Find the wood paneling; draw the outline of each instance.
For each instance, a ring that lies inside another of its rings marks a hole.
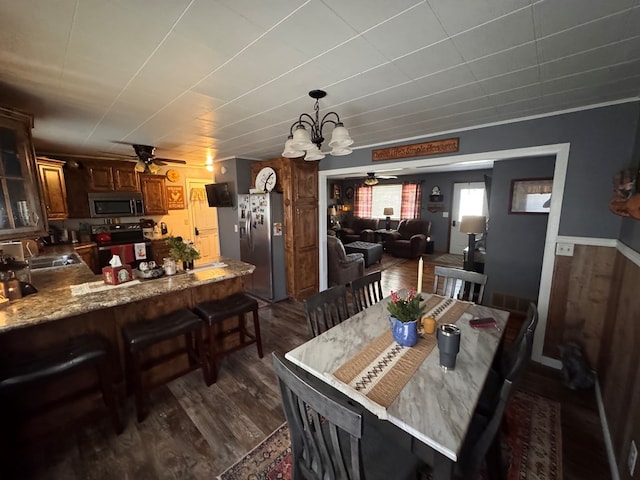
[[[560,358],[560,346],[571,339],[581,343],[591,366],[595,367],[600,354],[601,338],[607,312],[611,307],[611,283],[614,277],[614,264],[616,249],[611,247],[575,245],[573,257],[556,256],[543,354],[552,358]]]
[[[640,438],[640,413],[637,408],[640,401],[640,337],[640,298],[637,293],[640,283],[640,267],[618,253],[615,265],[616,287],[612,292],[611,299],[612,307],[603,332],[602,349],[597,368],[603,393],[603,401],[621,480],[630,479],[627,463],[631,440],[635,440],[637,446]],[[636,465],[636,479],[639,465]]]

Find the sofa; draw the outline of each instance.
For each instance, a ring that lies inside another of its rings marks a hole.
[[[355,253],[347,254],[343,244],[336,236],[328,235],[327,240],[328,281],[330,286],[339,285],[345,285],[358,278],[364,275],[365,264],[364,255],[361,253]]]
[[[386,252],[394,256],[414,259],[426,252],[427,240],[430,236],[430,230],[431,222],[426,220],[418,219],[400,220],[397,231],[390,233],[386,239],[385,246]]]
[[[378,230],[378,219],[354,217],[349,227],[343,227],[340,232],[340,238],[345,244],[357,241],[362,241],[375,243],[376,239],[375,230]]]

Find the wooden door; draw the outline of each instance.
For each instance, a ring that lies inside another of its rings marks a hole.
[[[38,166],[39,176],[48,220],[55,220],[66,219],[68,215],[66,189],[63,168],[63,162],[38,159]]]
[[[203,193],[205,190],[205,185],[211,183],[209,180],[187,179],[187,198],[189,198],[189,207],[190,225],[192,234],[191,239],[193,239],[195,246],[199,251],[201,256],[196,264],[202,264],[218,260],[220,252],[219,245],[219,236],[217,214],[217,208],[209,207],[206,196],[199,195],[195,196],[191,194],[192,189],[200,189]]]
[[[164,215],[168,213],[165,189],[165,177],[161,175],[140,174],[140,183],[144,206],[145,214],[150,215]]]

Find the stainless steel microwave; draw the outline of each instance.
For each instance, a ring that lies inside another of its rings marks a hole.
[[[121,217],[140,216],[144,215],[143,202],[141,193],[131,192],[107,192],[103,193],[89,193],[88,197],[89,199],[90,214],[91,218]]]

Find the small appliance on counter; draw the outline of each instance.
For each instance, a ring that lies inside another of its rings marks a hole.
[[[140,223],[142,231],[144,237],[149,239],[153,239],[154,233],[154,226],[156,226],[156,222],[152,219],[140,219]]]
[[[163,235],[167,235],[168,233],[168,228],[166,223],[165,222],[161,222],[160,225],[160,233]]]

